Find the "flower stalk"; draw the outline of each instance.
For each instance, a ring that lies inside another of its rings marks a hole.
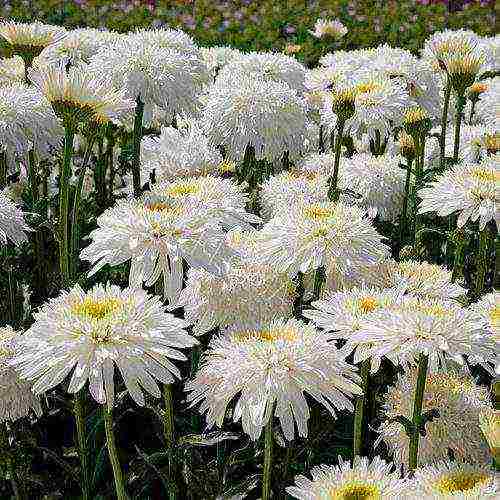
[[[103,413],[105,426],[105,430],[108,452],[113,472],[117,500],[127,500],[127,496],[124,483],[123,475],[120,463],[114,434],[112,408],[108,408],[107,406],[103,406]]]
[[[370,378],[370,369],[371,363],[368,358],[361,363],[361,372],[363,395],[359,396],[356,401],[354,420],[354,446],[353,450],[354,456],[362,456],[363,454],[364,417],[364,413],[369,390]]]
[[[466,99],[464,95],[458,95],[456,102],[456,119],[455,123],[454,146],[453,163],[456,164],[459,158],[460,138],[461,125],[464,115],[464,110],[466,103]]]
[[[272,466],[273,444],[273,428],[272,424],[273,422],[272,411],[271,413],[265,427],[264,436],[264,461],[263,472],[262,495],[262,500],[269,500],[271,497],[271,480]]]
[[[132,172],[134,196],[138,197],[141,193],[142,187],[140,175],[140,149],[142,137],[143,120],[144,108],[144,104],[139,95],[136,100],[136,105],[134,125],[133,136],[133,149]]]
[[[483,292],[485,286],[486,276],[488,269],[489,244],[490,240],[490,231],[488,226],[487,226],[479,232],[479,246],[476,261],[475,291],[476,296],[479,297]]]
[[[174,422],[173,405],[172,388],[171,384],[164,384],[163,391],[165,410],[165,414],[163,423],[164,431],[164,436],[166,444],[168,457],[168,465],[169,471],[168,475],[169,479],[169,500],[175,500],[177,497],[177,487],[174,479],[175,475],[175,459],[174,455],[175,451],[174,449],[175,445]]]
[[[332,175],[329,180],[329,184],[328,197],[331,201],[337,201],[339,197],[338,189],[337,189],[339,170],[341,151],[345,121],[339,118],[337,125],[337,131],[335,143],[334,154],[334,169]]]
[[[87,442],[86,438],[85,419],[84,411],[85,395],[83,389],[75,395],[74,402],[74,415],[76,424],[77,432],[78,451],[80,462],[80,467],[82,486],[82,500],[88,500],[91,498],[89,488],[90,484],[88,472],[89,472],[88,463]]]
[[[9,442],[9,436],[7,427],[7,423],[0,423],[0,455],[5,462],[6,463],[10,481],[15,500],[22,500],[22,496],[20,488],[17,479],[16,469]]]
[[[443,169],[445,165],[446,132],[447,130],[448,114],[449,106],[451,95],[452,88],[452,84],[449,77],[447,79],[445,90],[443,108],[441,122],[441,130],[439,143],[440,145],[440,155],[439,164],[441,169]]]

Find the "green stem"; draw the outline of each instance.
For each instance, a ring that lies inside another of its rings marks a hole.
[[[114,132],[110,130],[107,140],[107,161],[109,170],[109,174],[108,197],[110,202],[113,203],[113,198],[115,177],[114,154],[114,149],[116,140]]]
[[[444,168],[445,162],[446,133],[447,128],[448,114],[449,104],[451,95],[452,87],[449,77],[447,80],[445,91],[443,109],[441,123],[440,148],[440,168]]]
[[[88,463],[87,445],[86,436],[84,408],[85,398],[85,394],[82,388],[74,397],[74,413],[77,431],[78,452],[79,454],[81,475],[82,487],[82,500],[88,500],[91,498],[89,489],[90,483],[88,473],[89,472]]]
[[[117,500],[127,500],[127,496],[125,488],[121,466],[119,460],[113,428],[113,423],[112,410],[105,405],[103,407],[103,412],[108,452],[113,471]]]
[[[345,123],[343,120],[339,120],[337,124],[337,134],[335,146],[334,166],[334,170],[332,175],[329,181],[329,185],[328,196],[331,201],[337,201],[339,197],[339,194],[337,189],[339,169],[341,150],[343,136],[343,132]]]
[[[405,191],[403,203],[402,211],[400,219],[399,238],[399,250],[403,247],[405,235],[407,230],[407,215],[408,205],[410,193],[410,183],[412,170],[412,166],[413,160],[407,158],[407,169],[405,183]]]
[[[63,284],[68,285],[70,277],[69,266],[69,197],[71,170],[71,164],[73,152],[74,131],[67,127],[65,130],[64,153],[62,169],[61,168],[59,195],[59,219],[60,223],[59,242],[60,269],[62,277]]]
[[[263,472],[262,495],[262,500],[269,500],[271,497],[271,479],[272,465],[273,443],[273,417],[272,412],[265,427],[264,443],[264,463]]]
[[[457,95],[456,108],[457,110],[456,113],[455,131],[454,138],[454,148],[453,163],[456,164],[459,158],[460,138],[461,123],[462,123],[466,101],[465,97],[462,95]]]
[[[321,267],[317,268],[315,272],[315,276],[313,294],[313,300],[319,300],[321,296],[321,292],[323,287],[326,280],[325,269],[322,265]]]
[[[477,99],[473,99],[471,102],[471,105],[469,117],[469,125],[472,125],[472,122],[475,111],[475,107],[476,105]]]
[[[16,471],[15,462],[13,458],[9,442],[8,431],[6,423],[0,423],[0,454],[3,460],[6,461],[8,474],[9,474],[11,485],[13,492],[15,500],[21,500],[22,496],[20,490],[17,480],[17,476]]]
[[[165,408],[165,415],[163,423],[164,425],[164,436],[166,444],[168,456],[168,463],[169,471],[168,475],[170,488],[169,489],[169,500],[175,500],[177,497],[177,490],[176,483],[174,479],[175,475],[175,459],[174,455],[175,437],[174,429],[173,406],[172,388],[171,384],[164,384],[163,388],[163,392]]]
[[[7,186],[7,161],[6,154],[5,152],[0,150],[0,190]]]
[[[369,389],[370,377],[370,369],[371,363],[369,359],[362,362],[361,367],[361,372],[363,395],[357,398],[356,403],[354,421],[354,448],[353,450],[354,456],[363,456],[363,440],[364,428],[363,424],[364,418],[364,412]]]
[[[488,255],[490,235],[490,231],[487,225],[479,234],[479,246],[476,261],[475,291],[476,296],[478,297],[482,294],[484,289],[485,283],[486,274],[488,269]]]
[[[325,126],[321,125],[319,127],[319,151],[320,153],[324,153],[325,149],[324,142],[324,127]]]
[[[28,175],[30,184],[30,188],[32,199],[32,206],[34,210],[38,199],[38,180],[37,176],[36,167],[35,155],[34,150],[31,149],[28,153]]]
[[[34,149],[28,152],[28,175],[30,184],[30,188],[32,200],[32,211],[37,213],[39,194],[38,178],[36,170],[36,162]],[[42,250],[43,242],[41,233],[37,230],[33,236],[33,248],[35,264],[34,281],[34,286],[35,290],[39,290],[42,274],[42,267],[44,264],[44,260],[42,257]]]
[[[424,397],[428,366],[428,355],[420,354],[417,379],[414,397],[413,416],[412,420],[413,426],[413,430],[410,437],[409,448],[409,470],[411,471],[415,470],[418,465],[418,455],[419,439],[420,435],[419,431],[422,418],[423,401]]]
[[[133,153],[132,170],[133,182],[134,196],[138,197],[141,193],[142,187],[140,175],[140,149],[142,137],[143,118],[144,108],[144,104],[142,101],[140,96],[138,96],[136,102],[135,118],[134,122],[133,139]]]
[[[200,346],[197,345],[192,347],[190,355],[190,373],[192,378],[194,377],[198,368],[199,361],[200,357]],[[200,421],[199,416],[196,412],[192,414],[191,421],[193,432],[199,432],[200,426]]]

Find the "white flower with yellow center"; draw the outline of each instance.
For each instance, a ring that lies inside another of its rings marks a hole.
[[[373,362],[385,356],[395,364],[405,366],[413,364],[421,354],[429,356],[429,370],[434,373],[450,359],[464,366],[466,356],[469,364],[494,364],[497,343],[484,332],[481,317],[472,311],[460,307],[456,302],[438,299],[426,299],[406,294],[401,300],[382,311],[375,313],[366,319],[359,331],[352,334],[351,341],[368,344],[362,355],[365,359],[371,356]]]
[[[339,466],[329,466],[323,465],[315,467],[311,470],[312,480],[301,475],[295,477],[295,486],[289,487],[285,490],[294,498],[304,500],[397,500],[405,496],[407,483],[405,478],[401,479],[399,471],[395,470],[393,465],[378,457],[374,457],[370,462],[369,458],[356,456],[352,464],[348,461],[344,461],[339,455]]]
[[[28,240],[26,232],[32,231],[31,230],[25,221],[25,215],[7,195],[7,190],[3,191],[0,191],[0,244],[7,244],[8,240],[10,240],[16,245],[20,245]]]
[[[477,464],[458,462],[451,462],[447,460],[442,461],[416,469],[415,474],[409,484],[409,489],[413,498],[435,500],[481,500],[487,498],[500,498],[500,481],[497,473],[491,468]]]
[[[179,305],[184,307],[185,318],[193,327],[193,334],[198,335],[208,332],[217,327],[225,327],[237,325],[243,326],[256,323],[266,323],[277,317],[287,318],[292,316],[295,289],[292,281],[285,275],[277,272],[270,266],[244,262],[235,264],[223,276],[216,276],[202,269],[189,269],[186,286],[182,291]]]
[[[90,233],[91,244],[81,251],[80,257],[94,264],[90,274],[94,274],[107,264],[114,266],[131,260],[130,279],[131,286],[141,287],[144,282],[148,287],[154,284],[163,276],[164,293],[171,307],[175,307],[182,287],[184,262],[195,268],[200,267],[219,275],[225,271],[232,253],[225,243],[225,235],[219,223],[205,207],[193,204],[182,204],[167,198],[148,194],[139,199],[121,200],[98,217],[97,222],[98,227]]]
[[[423,400],[423,413],[436,409],[440,415],[425,424],[426,436],[420,436],[419,445],[419,463],[424,464],[431,463],[437,460],[447,459],[451,450],[457,460],[468,460],[477,463],[486,463],[489,459],[489,448],[479,428],[479,413],[491,407],[487,388],[476,385],[472,377],[464,370],[463,372],[451,371],[428,374]],[[395,384],[389,388],[383,403],[383,422],[378,429],[379,437],[377,442],[384,441],[396,464],[406,464],[408,460],[409,439],[401,423],[390,420],[402,415],[410,419],[413,413],[414,397],[418,370],[413,369],[399,376]]]
[[[234,329],[225,335],[219,335],[213,338],[208,349],[202,357],[199,369],[194,379],[186,383],[187,398],[191,405],[200,404],[200,413],[206,413],[208,427],[216,425],[222,428],[227,408],[233,399],[237,399],[232,417],[235,422],[241,419],[244,432],[254,440],[258,439],[264,426],[275,415],[280,421],[286,440],[293,440],[296,425],[300,436],[307,437],[308,404],[304,396],[305,392],[328,409],[331,416],[336,417],[336,412],[344,410],[353,411],[352,396],[361,394],[361,389],[357,384],[360,380],[353,367],[345,362],[327,336],[317,331],[312,326],[291,318],[287,321],[279,320],[252,328]]]
[[[12,56],[14,57],[0,59],[0,87],[4,86],[15,85],[22,85],[25,81],[25,67],[24,62],[22,58],[18,56]]]
[[[33,381],[33,392],[41,394],[60,384],[72,372],[68,387],[68,393],[77,393],[88,381],[91,395],[98,403],[113,406],[115,388],[113,379],[116,366],[132,399],[141,406],[145,403],[142,389],[156,397],[161,397],[156,381],[168,384],[181,377],[179,369],[170,361],[187,359],[177,348],[191,347],[198,342],[186,332],[187,323],[167,313],[159,297],[150,295],[141,289],[121,288],[109,284],[95,286],[86,293],[77,285],[69,291],[65,291],[41,307],[34,315],[35,322],[19,341],[19,346],[11,362],[22,378]]]
[[[436,212],[440,217],[445,217],[458,211],[457,227],[462,228],[468,220],[479,221],[479,226],[482,230],[489,221],[493,220],[499,227],[500,223],[500,213],[498,208],[500,201],[500,157],[496,155],[483,161],[479,164],[460,164],[441,175],[426,187],[418,191],[418,196],[421,200],[418,213]]]
[[[324,38],[329,38],[335,40],[339,40],[347,34],[348,30],[343,24],[342,22],[336,19],[331,20],[319,18],[317,19],[313,30],[308,31],[315,37],[319,39]]]
[[[67,72],[63,66],[57,67],[51,65],[29,70],[29,78],[51,104],[56,114],[61,117],[65,125],[75,129],[78,124],[89,122],[104,124],[111,122],[118,123],[123,114],[131,110],[135,106],[134,102],[126,98],[124,92],[113,89],[103,71],[93,73],[88,67],[72,68]]]
[[[14,331],[9,325],[5,327],[0,327],[0,425],[7,421],[13,421],[26,416],[32,411],[39,417],[42,413],[39,398],[35,396],[31,390],[31,384],[21,379],[18,374],[9,364],[10,361],[16,352],[16,342],[21,338],[21,334]]]
[[[362,264],[375,263],[387,256],[388,249],[363,210],[340,203],[325,202],[321,203],[304,203],[291,206],[288,212],[280,212],[263,227],[258,236],[261,247],[261,260],[291,275],[295,275],[299,271],[304,273],[322,266],[333,267],[341,274],[346,274],[352,269]]]
[[[268,220],[283,210],[288,211],[292,204],[301,203],[327,202],[328,198],[328,177],[324,175],[297,170],[292,170],[272,176],[261,184],[260,203],[263,217]]]
[[[245,186],[237,184],[234,180],[211,176],[201,176],[193,178],[186,178],[171,182],[156,184],[152,187],[152,192],[162,198],[184,205],[190,205],[203,206],[224,228],[231,228],[237,226],[249,226],[249,224],[259,224],[262,220],[256,215],[246,212],[245,207],[248,201],[248,197],[244,190]]]

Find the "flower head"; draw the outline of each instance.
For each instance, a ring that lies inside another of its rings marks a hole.
[[[141,289],[121,288],[109,284],[96,286],[86,292],[77,285],[69,291],[65,291],[41,307],[34,315],[35,322],[19,341],[19,347],[11,361],[22,377],[32,381],[35,394],[41,394],[58,385],[72,372],[67,392],[76,393],[88,382],[91,395],[99,403],[112,407],[114,399],[114,373],[116,365],[122,377],[128,392],[137,404],[144,405],[144,395],[141,388],[156,397],[160,397],[160,391],[155,380],[168,384],[181,377],[179,371],[170,359],[183,360],[187,358],[176,348],[191,347],[198,342],[185,331],[187,323],[166,312],[159,297],[149,295]]]
[[[23,59],[19,56],[15,56],[8,58],[0,59],[0,87],[14,85],[22,85],[25,80],[25,65]]]
[[[242,53],[238,50],[231,47],[221,46],[214,47],[203,47],[200,49],[203,59],[214,76],[215,77],[222,68],[228,64],[234,59],[240,56]]]
[[[227,407],[233,398],[237,398],[233,416],[234,421],[242,420],[243,429],[255,441],[269,419],[277,416],[286,438],[293,439],[296,425],[300,436],[307,437],[307,422],[309,418],[308,404],[304,396],[304,391],[324,405],[335,418],[337,411],[346,410],[353,411],[353,406],[349,398],[362,392],[356,383],[359,379],[353,368],[340,357],[335,346],[329,343],[327,335],[319,333],[312,327],[294,319],[280,320],[250,328],[232,330],[226,334],[214,337],[208,350],[202,358],[200,367],[194,379],[186,383],[186,390],[190,392],[187,399],[194,405],[201,402],[200,412],[207,412],[208,426],[222,426]]]
[[[324,19],[317,19],[313,30],[308,30],[312,35],[317,38],[331,38],[335,40],[339,40],[347,34],[348,30],[340,21],[336,19],[332,20]]]

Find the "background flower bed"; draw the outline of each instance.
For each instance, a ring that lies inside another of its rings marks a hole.
[[[384,42],[417,51],[429,34],[446,28],[455,29],[471,29],[480,35],[492,35],[495,31],[495,2],[454,0],[451,6],[446,2],[406,0],[248,0],[231,1],[211,0],[121,0],[13,0],[3,2],[0,8],[0,17],[9,17],[28,22],[35,19],[72,28],[85,26],[102,27],[119,31],[128,31],[137,27],[165,26],[178,27],[189,32],[201,46],[227,45],[246,50],[270,50],[282,49],[288,44],[301,44],[301,49],[296,58],[310,64],[315,63],[325,50],[325,42],[312,38],[308,32],[318,17],[337,17],[350,30],[341,43],[342,49],[375,46]]]

